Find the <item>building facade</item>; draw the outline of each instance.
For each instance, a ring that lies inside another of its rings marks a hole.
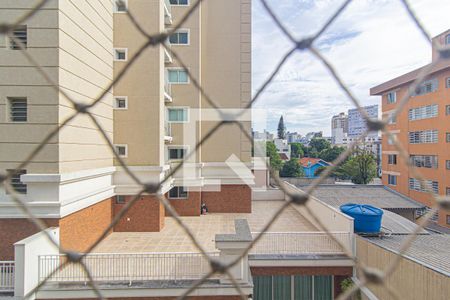
[[[412,94],[404,108],[397,117],[389,120],[388,128],[407,151],[411,162],[426,178],[429,187],[436,195],[445,196],[450,194],[450,62],[447,58],[437,62],[428,74],[427,78]],[[383,183],[395,190],[430,207],[434,205],[432,199],[425,189],[413,175],[412,171],[403,160],[390,140],[384,137],[382,158],[383,164]],[[384,83],[371,89],[370,94],[382,96],[382,114],[388,117],[397,106],[400,100],[407,95],[409,88],[420,72],[425,66]],[[440,225],[450,227],[450,212],[440,210],[437,220]],[[436,43],[443,45],[450,42],[450,31],[446,31],[432,39]],[[433,62],[437,59],[437,50],[433,47]]]
[[[367,130],[366,120],[364,119],[357,108],[348,110],[348,136],[352,138],[358,137]],[[378,105],[373,105],[364,107],[363,108],[366,112],[369,118],[374,119],[378,119]],[[369,137],[378,136],[378,132],[370,132],[368,135]]]
[[[339,114],[332,117],[331,123],[332,143],[335,144],[341,144],[343,139],[347,136],[348,132],[348,115],[347,115],[343,112]]]

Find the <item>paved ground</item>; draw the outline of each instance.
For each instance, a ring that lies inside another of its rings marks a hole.
[[[165,227],[161,232],[151,233],[126,233],[117,232],[113,233],[108,237],[96,248],[94,252],[101,253],[132,253],[155,252],[197,252],[197,250],[181,227],[179,227],[173,218],[167,217],[165,220]],[[216,251],[214,241],[215,234],[234,233],[234,220],[243,218],[247,219],[252,232],[256,232],[261,231],[262,227],[270,220],[275,212],[285,201],[253,201],[253,212],[250,214],[210,214],[197,217],[182,217],[183,220],[207,251]],[[288,207],[270,229],[269,232],[302,232],[317,231],[317,229],[292,207]]]

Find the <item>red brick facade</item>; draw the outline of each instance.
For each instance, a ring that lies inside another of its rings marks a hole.
[[[181,216],[200,216],[201,198],[201,192],[193,192],[189,191],[188,195],[188,199],[169,199],[167,194],[166,193],[166,197],[169,201],[177,213]],[[167,210],[166,212],[166,216],[169,216],[170,214]]]
[[[141,196],[128,211],[119,221],[114,227],[114,231],[119,232],[158,232],[164,227],[165,209],[156,196]],[[113,207],[114,216],[116,216],[125,205],[114,202]],[[127,203],[132,200],[135,196],[126,196],[125,198]]]
[[[62,247],[66,250],[71,250],[80,252],[84,252],[100,237],[110,224],[112,220],[112,202],[114,198],[110,198],[76,212],[61,219],[59,223],[60,229],[60,242]]]
[[[207,206],[210,213],[251,213],[251,188],[247,185],[222,185],[220,192],[202,192],[202,200]]]
[[[0,219],[0,261],[10,260],[14,260],[14,243],[15,243],[30,236],[39,232],[40,231],[32,222],[27,219]],[[48,227],[59,227],[59,219],[41,219]]]

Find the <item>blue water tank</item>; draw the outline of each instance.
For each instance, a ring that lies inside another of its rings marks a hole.
[[[380,232],[381,228],[381,223],[383,212],[381,209],[368,205],[348,203],[340,206],[340,210],[344,213],[354,218],[354,231],[362,233],[376,233]]]

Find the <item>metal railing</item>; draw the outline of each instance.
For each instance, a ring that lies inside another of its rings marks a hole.
[[[173,22],[171,9],[171,5],[169,0],[164,0],[164,4],[165,20],[165,24],[167,25],[171,25]]]
[[[338,243],[329,236],[330,234],[343,245],[348,246],[347,249],[351,249],[351,235],[347,232],[333,232],[329,233],[325,232],[267,232],[262,234],[260,239],[250,251],[250,254],[279,255],[293,255],[312,254],[329,255],[344,254],[343,250]],[[262,233],[256,232],[252,232],[253,239],[257,236]]]
[[[10,292],[14,291],[14,282],[15,266],[15,262],[13,261],[0,261],[0,292]]]
[[[169,72],[166,68],[165,70],[164,87],[164,97],[166,102],[172,102],[172,91],[171,84],[169,81]]]
[[[155,253],[121,254],[112,253],[110,254],[88,254],[83,258],[83,262],[89,269],[93,280],[99,282],[124,282],[162,280],[198,280],[211,271],[210,262],[200,253]],[[46,282],[64,282],[69,283],[88,282],[89,278],[83,267],[78,264],[67,264],[62,267],[67,260],[66,255],[43,255],[39,257],[39,281],[42,281],[54,272],[54,273]],[[209,253],[211,257],[218,256],[218,253]]]

